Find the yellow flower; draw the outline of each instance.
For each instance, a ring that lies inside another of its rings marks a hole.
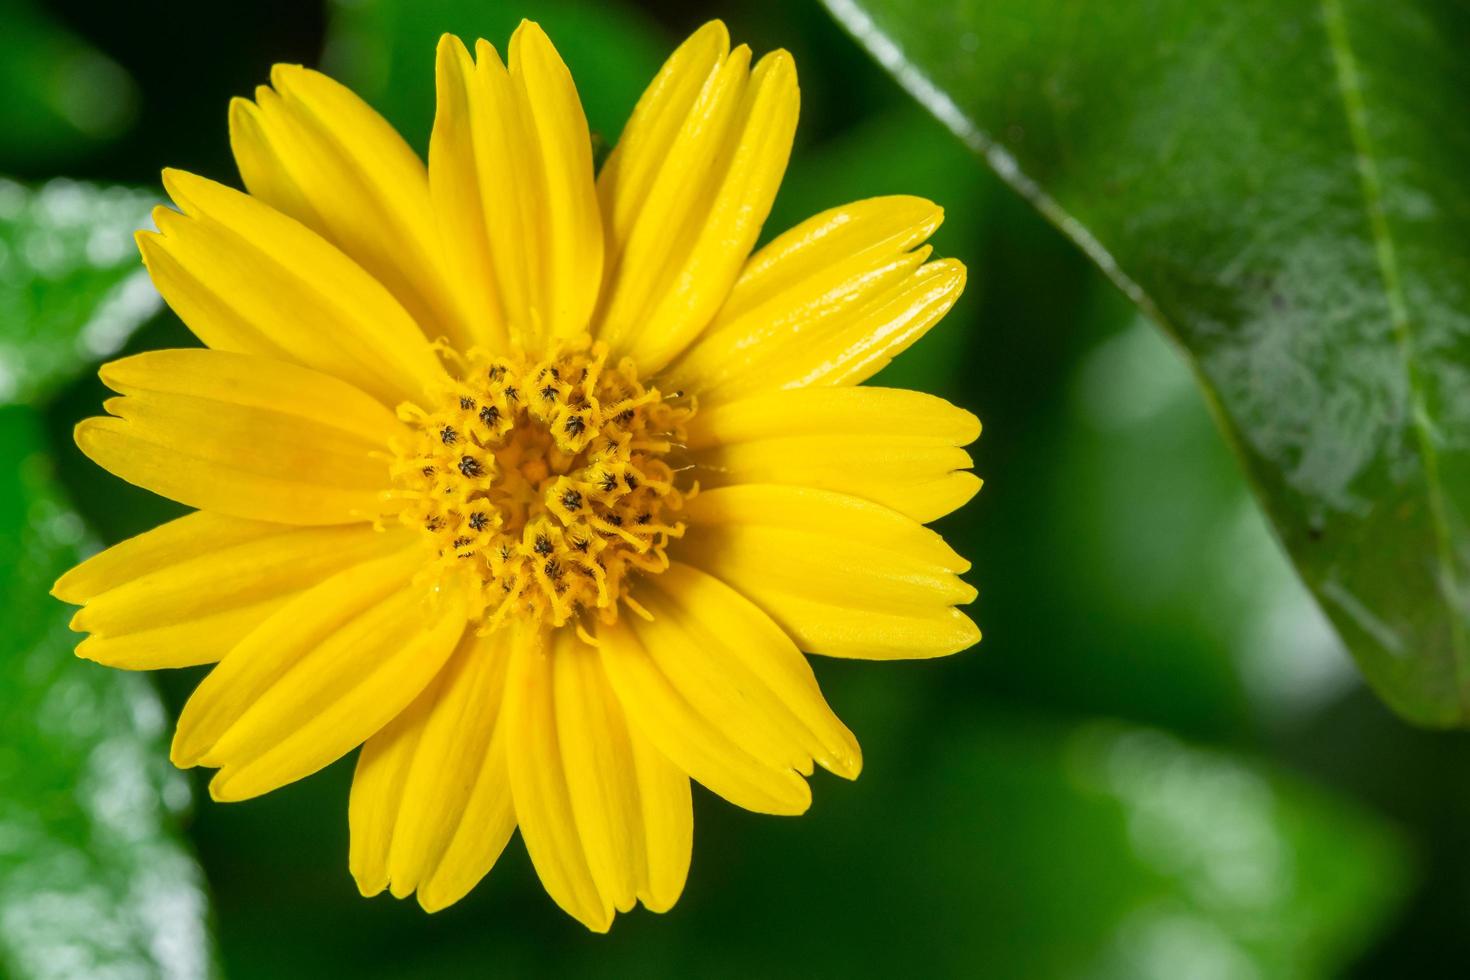
[[[163,175],[177,211],[160,207],[138,244],[158,290],[207,348],[149,352],[105,365],[109,416],[80,423],[76,442],[101,467],[198,511],[109,549],[62,576],[54,594],[77,605],[78,655],[127,670],[217,663],[183,710],[171,752],[176,765],[218,767],[209,790],[221,802],[255,797],[314,772],[361,745],[349,806],[352,872],[364,894],[416,895],[431,912],[459,900],[487,873],[517,826],[547,892],[568,913],[599,932],[636,903],[667,910],[683,889],[692,841],[690,777],[742,808],[781,815],[805,811],[813,763],[850,779],[860,771],[859,745],[826,704],[802,652],[888,660],[946,655],[975,643],[965,562],[924,524],[959,507],[979,489],[964,447],[980,433],[975,417],[927,394],[858,386],[936,323],[962,291],[965,270],[956,260],[926,261],[941,209],[916,197],[875,198],[819,214],[750,255],[785,168],[799,111],[795,66],[783,50],[754,63],[717,22],[701,28],[663,65],[595,179],[587,124],[570,75],[542,30],[525,22],[511,38],[507,68],[491,45],[443,37],[437,55],[438,103],[427,168],[384,120],[340,84],[300,66],[277,66],[270,86],[230,106],[230,139],[248,195],[182,171]]]

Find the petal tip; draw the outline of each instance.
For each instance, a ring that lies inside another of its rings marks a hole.
[[[387,877],[381,873],[370,875],[366,872],[352,867],[350,872],[361,896],[365,898],[371,898],[381,893],[387,886]]]
[[[79,449],[94,462],[98,462],[95,452],[98,447],[98,434],[106,428],[108,419],[100,416],[86,418],[77,423],[73,430],[73,439]]]
[[[93,641],[96,637],[88,637],[77,644],[74,650],[74,655],[79,659],[108,666],[99,657],[95,655],[95,651]]]
[[[468,56],[468,49],[460,37],[453,33],[447,31],[441,34],[436,44],[436,52],[442,57],[448,54],[461,52]]]
[[[220,771],[211,779],[208,785],[208,791],[212,801],[220,803],[236,802],[244,798],[230,791],[224,771]]]
[[[501,59],[498,49],[489,41],[483,38],[478,38],[475,43],[474,54],[477,67],[482,65],[501,64]]]
[[[79,577],[77,573],[82,566],[78,565],[59,576],[49,590],[49,594],[53,597],[69,604],[78,605],[90,598],[78,585]],[[69,628],[79,632],[85,631],[77,629],[77,621],[82,611],[78,610],[69,623]]]
[[[714,50],[717,61],[726,58],[730,49],[730,38],[727,26],[721,19],[716,18],[706,22],[689,35],[671,57],[671,60],[682,55],[689,57],[685,53],[708,46]]]
[[[818,760],[826,770],[848,781],[855,781],[861,773],[863,764],[861,752],[855,742],[850,746],[845,746],[838,754]]]
[[[549,40],[544,30],[538,22],[532,19],[523,17],[511,35],[511,40],[513,44],[520,36],[526,36]]]
[[[162,170],[161,179],[165,191],[180,210],[187,214],[193,214],[197,209],[193,202],[194,193],[212,183],[208,179],[181,169],[169,167]]]
[[[126,384],[126,379],[129,373],[128,368],[146,354],[141,354],[117,359],[103,363],[98,370],[98,378],[112,391],[122,393]]]
[[[435,879],[431,879],[421,884],[416,893],[416,900],[425,913],[434,914],[457,903],[463,895],[446,888]]]
[[[176,729],[169,751],[169,758],[172,765],[181,770],[185,770],[193,768],[199,764],[199,759],[203,751],[200,747],[189,744],[182,722]],[[213,793],[213,780],[210,787]],[[186,715],[188,710],[187,705],[185,709]]]
[[[175,167],[164,167],[161,171],[161,179],[166,189],[173,193],[169,184],[203,179],[185,170]]]
[[[966,446],[980,439],[983,429],[982,420],[974,413],[955,406],[960,415],[962,422],[963,433],[961,437],[964,441],[959,441],[955,445]]]
[[[436,913],[447,907],[450,903],[437,900],[439,896],[427,897],[424,890],[420,889],[414,894],[421,909],[426,913],[431,915]]]
[[[714,18],[702,24],[692,35],[690,39],[701,38],[708,36],[718,36],[728,40],[729,34],[727,26],[721,18]]]
[[[242,96],[235,96],[230,101],[227,114],[227,125],[230,142],[237,160],[251,147],[269,143],[263,131],[260,115],[261,107],[251,100]]]
[[[968,270],[965,264],[957,258],[952,257],[939,260],[930,265],[945,278],[956,293],[962,291],[967,281]]]
[[[963,622],[960,642],[953,652],[961,652],[978,644],[982,638],[982,633],[976,624],[965,614],[955,610],[956,614]]]
[[[271,84],[276,90],[284,93],[284,89],[290,86],[292,82],[304,76],[309,70],[299,63],[275,63],[271,68],[269,75]]]
[[[763,86],[779,86],[780,96],[787,99],[795,100],[799,92],[799,80],[794,57],[785,48],[778,48],[767,53],[756,61],[752,69],[753,81]],[[747,47],[743,45],[738,50],[748,51]]]
[[[146,267],[152,259],[147,250],[154,247],[160,249],[167,246],[166,227],[175,220],[183,217],[179,210],[160,203],[149,212],[154,228],[140,228],[134,234],[134,238]]]
[[[609,910],[599,910],[601,915],[589,915],[580,913],[574,914],[575,918],[590,931],[603,936],[609,932],[616,913]]]
[[[646,896],[640,895],[639,899],[644,908],[650,912],[658,914],[663,914],[670,910],[677,901],[677,896],[673,899],[667,899],[650,896]]]
[[[92,627],[92,620],[96,617],[88,616],[86,608],[84,607],[79,609],[71,618],[68,624],[68,628],[73,631],[78,633],[91,634],[96,631]]]

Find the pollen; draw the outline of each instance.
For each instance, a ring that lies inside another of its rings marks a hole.
[[[667,544],[685,532],[679,513],[696,486],[682,486],[674,458],[686,441],[685,425],[694,413],[693,401],[641,383],[632,358],[610,365],[607,347],[584,338],[564,343],[543,361],[472,351],[461,359],[461,376],[428,407],[406,402],[397,412],[414,433],[394,446],[392,495],[402,501],[400,520],[423,531],[435,557],[427,571],[441,588],[463,588],[485,633],[518,616],[559,627],[589,614],[614,623],[622,603],[641,610],[630,593],[639,575],[656,574],[668,568]]]

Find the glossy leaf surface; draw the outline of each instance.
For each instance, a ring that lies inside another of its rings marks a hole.
[[[1465,522],[1470,496],[1470,194],[1470,134],[1462,113],[1470,88],[1463,52],[1470,33],[1470,10],[1449,2],[1165,0],[1123,6],[1024,0],[956,0],[918,5],[889,0],[827,0],[828,9],[916,96],[1080,246],[1188,354],[1292,559],[1382,698],[1412,721],[1435,725],[1470,724],[1470,541]]]

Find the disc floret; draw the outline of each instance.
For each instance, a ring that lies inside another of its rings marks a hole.
[[[407,402],[398,413],[415,433],[395,447],[393,470],[401,520],[426,532],[436,556],[430,571],[444,587],[463,588],[485,632],[519,614],[558,627],[587,612],[615,622],[620,600],[639,610],[628,589],[634,572],[657,573],[667,568],[666,544],[685,530],[677,516],[692,488],[681,489],[668,457],[682,446],[693,404],[641,383],[630,357],[609,367],[607,346],[584,339],[561,344],[549,357],[539,360],[473,350],[463,357],[461,377],[441,392],[432,410]]]

